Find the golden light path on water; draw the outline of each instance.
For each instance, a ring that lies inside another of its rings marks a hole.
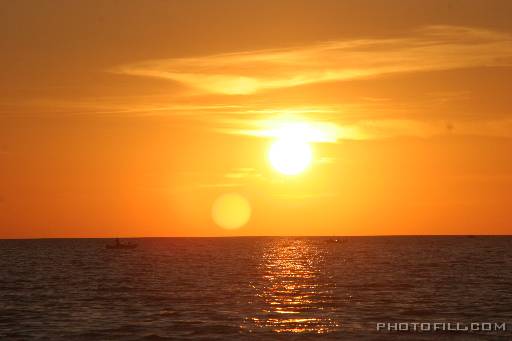
[[[253,306],[258,308],[254,315],[246,318],[244,328],[254,331],[263,329],[279,333],[326,333],[340,329],[339,323],[332,318],[335,314],[334,290],[335,284],[331,276],[325,270],[325,251],[307,240],[279,239],[264,251],[260,264],[261,278],[253,283],[255,294]]]

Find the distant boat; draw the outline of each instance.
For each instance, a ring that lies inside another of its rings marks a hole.
[[[133,249],[137,248],[138,245],[134,243],[121,243],[117,237],[114,244],[107,244],[106,247],[108,249]]]
[[[329,239],[325,241],[328,243],[340,243],[345,242],[341,239]]]

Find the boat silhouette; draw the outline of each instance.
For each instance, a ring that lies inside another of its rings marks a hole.
[[[329,243],[342,243],[345,241],[342,239],[335,238],[333,239],[327,239],[326,242]]]
[[[117,237],[114,244],[107,244],[106,247],[108,249],[133,249],[137,248],[137,244],[133,243],[121,243]]]

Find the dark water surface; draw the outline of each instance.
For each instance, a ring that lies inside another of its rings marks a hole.
[[[347,237],[340,243],[327,242],[329,238],[162,238],[133,240],[140,245],[136,250],[105,250],[107,240],[91,239],[32,240],[0,240],[0,339],[92,339],[96,340],[133,339],[285,339],[452,339],[467,340],[512,338],[512,237]],[[443,332],[376,332],[376,322],[506,322],[507,331]]]

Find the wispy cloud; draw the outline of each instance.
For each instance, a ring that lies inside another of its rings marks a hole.
[[[356,122],[344,127],[353,133],[347,139],[361,140],[400,137],[419,137],[426,138],[435,136],[456,134],[457,135],[483,136],[502,137],[508,138],[512,137],[512,119],[506,119],[486,120],[460,120],[455,123],[443,120],[425,120],[391,119],[364,120]]]
[[[193,187],[199,189],[212,188],[228,188],[237,187],[241,186],[241,184],[235,183],[207,183],[203,184],[198,184]]]
[[[311,130],[310,137],[305,136],[310,142],[331,143],[336,143],[343,140],[361,140],[382,139],[398,137],[416,137],[425,138],[443,135],[462,135],[481,136],[504,137],[508,138],[512,137],[512,119],[507,118],[490,120],[477,119],[473,120],[460,120],[456,121],[437,119],[427,119],[378,118],[370,119],[352,120],[344,123],[336,122],[304,120]],[[274,120],[260,120],[256,118],[252,120],[246,119],[236,120],[231,128],[219,128],[216,130],[223,133],[264,138],[274,138],[279,137],[279,124]],[[305,131],[306,135],[310,131]]]
[[[256,169],[247,167],[244,167],[240,168],[236,168],[229,172],[224,175],[225,178],[232,179],[236,179],[257,178],[261,178],[262,176]]]
[[[302,200],[303,200],[319,198],[332,198],[340,195],[336,192],[311,192],[309,193],[294,194],[284,193],[278,193],[274,194],[274,196],[279,198],[291,200],[289,199]]]
[[[303,140],[310,142],[316,142],[331,143],[336,142],[339,138],[351,136],[351,132],[336,123],[325,121],[306,119],[299,117],[282,117],[278,116],[270,119],[263,119],[257,118],[252,120],[245,118],[236,120],[232,119],[224,122],[225,123],[230,122],[234,126],[230,128],[218,128],[217,131],[230,134],[234,134],[266,138],[280,138],[288,134],[300,135]]]
[[[176,81],[205,92],[221,94],[249,94],[264,90],[282,88],[329,81],[340,81],[375,76],[388,73],[451,69],[468,67],[512,65],[512,39],[510,35],[485,29],[449,26],[430,26],[414,31],[409,35],[398,38],[384,38],[332,41],[305,46],[277,49],[229,53],[191,58],[182,58],[151,60],[120,66],[111,71],[123,74],[163,78]]]

